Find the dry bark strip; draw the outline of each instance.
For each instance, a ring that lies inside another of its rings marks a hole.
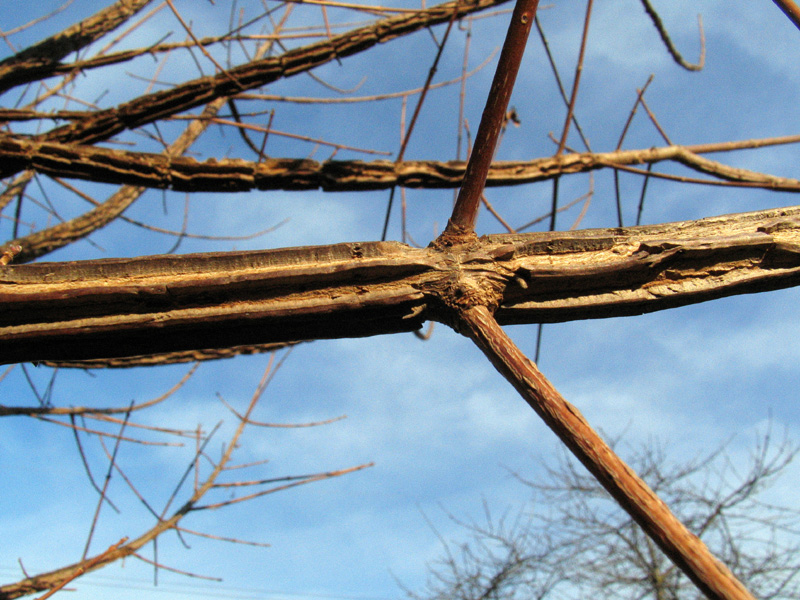
[[[703,542],[689,531],[673,514],[666,505],[628,465],[624,463],[592,428],[577,409],[563,398],[532,362],[516,346],[485,307],[477,306],[460,311],[461,328],[482,350],[501,374],[510,382],[537,413],[627,512],[708,598],[715,600],[755,600],[725,565],[713,556]]]
[[[272,158],[257,162],[235,159],[198,161],[192,158],[174,155],[124,151],[86,145],[47,142],[23,136],[0,134],[0,162],[6,170],[18,171],[29,169],[51,176],[188,192],[200,191],[213,192],[322,189],[326,191],[359,191],[389,189],[398,185],[411,188],[457,188],[464,179],[466,163],[462,161],[316,161],[308,159]],[[493,162],[488,172],[487,186],[520,185],[550,179],[558,175],[581,173],[604,168],[657,163],[663,161],[675,161],[699,172],[729,181],[751,183],[774,190],[795,191],[800,190],[800,181],[731,167],[699,156],[698,152],[719,152],[733,147],[730,143],[693,146],[670,146],[599,153],[577,153],[531,160]],[[739,147],[759,147],[762,139],[739,143]],[[799,140],[797,136],[764,140],[775,143]]]
[[[417,249],[393,242],[369,242],[274,250],[1,266],[0,275],[0,362],[83,360],[329,338],[366,336],[416,330],[427,320],[439,320],[458,327],[450,304],[454,293],[463,293],[465,273],[473,291],[462,301],[492,308],[500,324],[548,322],[638,314],[738,294],[800,285],[800,206],[654,226],[516,235],[491,235],[461,246]]]

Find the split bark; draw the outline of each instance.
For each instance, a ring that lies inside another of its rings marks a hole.
[[[474,283],[477,304],[496,307],[496,318],[500,324],[550,322],[640,314],[732,295],[800,285],[800,206],[655,226],[514,235],[490,235],[465,246],[418,249],[394,242],[370,242],[252,252],[219,253],[0,266],[0,362],[79,360],[327,338],[366,336],[416,330],[428,319],[454,324],[448,298],[466,272]]]
[[[430,189],[459,187],[465,179],[466,163],[462,161],[319,161],[291,158],[268,158],[257,162],[240,159],[226,159],[201,161],[172,153],[160,154],[117,150],[88,145],[42,141],[24,136],[0,133],[0,161],[5,169],[12,171],[31,169],[48,176],[179,191],[240,192],[255,190],[288,190],[321,189],[328,191],[361,191],[387,189],[397,186]],[[668,161],[678,162],[695,171],[726,181],[749,184],[773,190],[796,191],[800,190],[800,180],[735,168],[703,157],[698,154],[798,142],[800,135],[779,138],[687,146],[671,146],[603,152],[574,153],[525,161],[497,161],[487,166],[486,187],[530,184],[563,175],[582,173],[605,168],[621,168]],[[196,119],[211,124],[213,117],[206,111]]]

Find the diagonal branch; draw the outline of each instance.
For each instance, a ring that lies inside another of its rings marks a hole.
[[[538,0],[517,0],[512,16],[481,120],[471,155],[467,164],[465,176],[450,218],[443,235],[462,235],[469,232],[473,232],[486,180],[495,152],[498,140],[529,35],[538,7]]]
[[[98,555],[55,570],[28,577],[14,583],[0,586],[0,600],[10,600],[41,591],[55,588],[82,575],[93,571],[132,555],[147,544],[154,541],[165,532],[179,528],[182,519],[191,512],[215,507],[199,504],[215,487],[220,475],[228,468],[234,451],[239,447],[239,443],[246,427],[250,422],[250,417],[270,380],[273,371],[270,363],[265,372],[235,430],[226,446],[222,456],[202,482],[194,490],[190,497],[178,508],[170,514],[163,514],[150,529],[130,541],[126,539]],[[349,468],[306,476],[302,480],[264,490],[260,495],[281,491],[287,488],[332,478],[367,468],[372,464],[365,464]]]
[[[29,261],[83,238],[118,218],[145,191],[146,187],[130,183],[121,188],[103,203],[84,214],[41,231],[35,232],[21,239],[22,255],[15,257],[21,261]],[[160,156],[162,160],[175,159],[184,153],[210,125],[213,119],[226,102],[225,98],[218,98],[205,106],[201,114],[189,123],[177,139],[164,150]],[[264,56],[272,46],[272,41],[267,41],[258,48],[256,58]],[[33,172],[29,169],[24,175],[17,178],[14,187],[24,189],[28,173]],[[282,28],[289,14],[287,9],[276,29]],[[17,247],[13,242],[3,248]]]
[[[649,0],[641,0],[645,11],[651,19],[658,32],[665,46],[675,62],[685,69],[692,71],[699,71],[703,69],[705,62],[705,58],[706,48],[701,16],[698,15],[700,42],[700,55],[697,64],[690,63],[685,60],[672,41],[660,17],[656,11],[652,6]],[[783,4],[791,0],[774,0],[778,3]]]
[[[153,0],[116,0],[118,1],[95,14],[47,39],[0,62],[0,93],[13,87],[52,76],[60,65],[60,59],[87,46],[123,23]]]
[[[779,7],[798,29],[800,29],[800,7],[792,0],[773,0],[775,4]]]
[[[409,14],[388,18],[314,44],[290,50],[281,55],[253,61],[218,74],[188,81],[171,89],[142,96],[115,107],[95,112],[89,118],[54,129],[41,137],[47,141],[90,143],[105,140],[127,129],[132,129],[213,101],[219,98],[227,98],[243,91],[257,88],[280,79],[313,69],[329,62],[368,50],[376,45],[450,20],[455,13],[455,19],[502,3],[508,0],[480,0],[476,2],[459,0],[445,3]],[[11,175],[15,172],[0,168],[0,178]]]
[[[686,529],[663,502],[613,451],[591,427],[577,409],[566,401],[536,367],[516,346],[494,319],[486,306],[475,306],[459,312],[461,331],[473,340],[500,372],[602,485],[662,549],[711,600],[753,600],[752,596],[727,568],[713,556],[702,541]]]

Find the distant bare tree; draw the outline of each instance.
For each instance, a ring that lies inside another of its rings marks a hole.
[[[427,588],[408,595],[415,600],[513,600],[517,599],[558,600],[598,597],[610,600],[683,600],[704,598],[628,516],[620,513],[604,489],[586,471],[565,453],[550,467],[544,477],[535,481],[517,477],[532,493],[524,509],[495,517],[486,503],[484,522],[465,522],[452,516],[469,537],[465,542],[443,540],[443,557],[431,565]],[[776,505],[769,500],[769,491],[797,455],[798,448],[785,441],[773,449],[769,433],[759,439],[747,465],[731,457],[726,446],[684,464],[669,458],[662,445],[648,445],[633,452],[629,462],[690,529],[698,534],[759,599],[792,600],[800,595],[800,509]]]

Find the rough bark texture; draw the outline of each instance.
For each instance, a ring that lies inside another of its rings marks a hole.
[[[153,0],[118,0],[118,1],[88,18],[25,50],[0,62],[0,93],[16,86],[46,78],[54,73],[57,67],[61,66],[60,60],[69,54],[84,48],[107,33],[113,30],[151,2]]]
[[[229,192],[233,191],[322,189],[326,191],[364,191],[391,188],[395,186],[430,189],[459,187],[464,179],[467,164],[462,161],[317,161],[308,159],[270,158],[256,162],[239,159],[226,159],[201,161],[172,153],[157,154],[116,150],[88,145],[47,142],[23,136],[0,133],[0,164],[9,171],[31,169],[46,175],[115,184],[124,184],[179,191]],[[486,187],[529,184],[563,175],[587,172],[603,168],[633,166],[668,161],[679,162],[697,171],[728,181],[750,183],[776,190],[800,191],[800,180],[764,174],[732,167],[698,156],[698,152],[713,152],[731,149],[732,144],[711,144],[698,146],[671,146],[600,153],[576,153],[524,161],[497,161],[488,166]],[[758,140],[750,140],[745,147],[758,147]],[[206,114],[198,116],[201,120],[214,118]]]
[[[0,266],[0,361],[80,360],[326,338],[377,335],[419,329],[425,320],[440,320],[454,326],[451,309],[462,304],[490,306],[500,323],[548,322],[638,314],[736,294],[793,286],[800,283],[800,206],[656,226],[513,235],[491,235],[460,246],[439,245],[420,250],[393,242],[369,242],[277,250]],[[461,282],[466,272],[473,283],[473,297],[454,298],[464,292]]]
[[[87,144],[105,140],[127,129],[133,129],[211,102],[219,98],[226,98],[267,84],[364,51],[374,46],[431,26],[457,18],[501,4],[508,0],[480,0],[473,2],[449,2],[411,13],[385,19],[314,44],[287,51],[281,55],[252,61],[219,74],[189,81],[168,90],[147,94],[115,107],[94,112],[85,118],[52,130],[39,137],[40,141]],[[13,163],[0,165],[0,177],[7,177],[20,171],[20,164]]]

